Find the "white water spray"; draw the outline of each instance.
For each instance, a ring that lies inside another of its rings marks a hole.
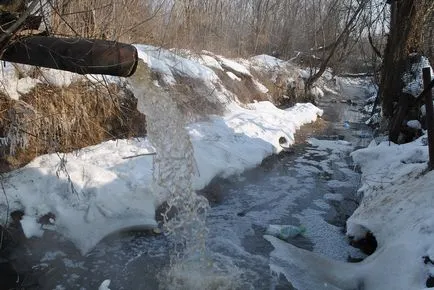
[[[156,149],[156,156],[154,162],[153,190],[159,195],[160,199],[167,200],[168,208],[164,215],[164,231],[169,237],[173,247],[171,255],[170,267],[166,273],[160,277],[164,289],[234,289],[233,279],[225,275],[219,275],[219,270],[215,263],[206,257],[205,244],[207,233],[206,216],[209,205],[205,198],[196,194],[192,187],[192,179],[196,170],[193,148],[186,127],[187,121],[176,102],[168,92],[162,88],[155,85],[150,78],[150,74],[146,65],[140,60],[136,73],[131,77],[134,93],[138,100],[138,110],[146,115],[147,121],[147,133],[150,141]],[[167,214],[171,210],[176,211],[176,216],[169,218]]]

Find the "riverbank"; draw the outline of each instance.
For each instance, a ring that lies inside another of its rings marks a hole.
[[[276,272],[284,274],[286,278],[293,281],[298,289],[367,289],[371,290],[396,289],[428,289],[434,287],[434,269],[433,264],[434,252],[432,244],[434,237],[434,222],[433,215],[434,201],[432,193],[434,173],[427,171],[428,153],[427,136],[425,135],[414,141],[406,144],[399,145],[383,140],[385,138],[369,139],[369,146],[351,153],[354,164],[362,171],[360,187],[355,198],[361,202],[346,223],[346,235],[353,240],[362,240],[369,236],[369,241],[363,241],[365,248],[371,254],[359,263],[345,263],[286,244],[273,237],[268,236],[264,237],[276,248],[271,255],[272,264],[282,266],[273,268]]]
[[[89,252],[106,236],[123,230],[156,228],[155,210],[167,197],[162,190],[156,190],[153,181],[154,154],[164,153],[165,148],[156,148],[145,138],[134,139],[109,141],[68,153],[56,153],[39,156],[24,167],[2,175],[1,216],[4,231],[8,236],[2,244],[3,249],[13,248],[14,255],[25,256],[20,247],[14,249],[16,245],[27,247],[31,245],[37,250],[38,245],[44,249],[27,262],[14,265],[18,273],[26,275],[35,271],[32,267],[33,260],[50,261],[44,254],[51,255],[46,247],[55,245],[57,240],[69,254],[59,254],[63,259],[57,263],[44,263],[40,271],[49,271],[53,265],[69,268],[69,255],[74,256],[78,249],[84,255]],[[146,63],[145,75],[137,76],[152,80],[142,88],[145,94],[151,91],[169,92],[178,110],[183,113],[188,121],[186,129],[194,150],[196,176],[193,180],[193,188],[197,190],[203,187],[216,176],[226,177],[242,173],[246,169],[259,165],[266,156],[277,153],[294,143],[294,132],[302,125],[315,120],[323,111],[310,104],[297,104],[287,110],[282,110],[273,105],[275,95],[253,75],[253,71],[264,69],[263,74],[271,78],[279,76],[286,85],[296,85],[303,82],[300,69],[287,62],[266,56],[255,57],[248,61],[231,60],[208,53],[197,58],[197,55],[181,56],[172,52],[146,46],[138,46],[141,59]],[[8,134],[1,142],[2,147],[10,146],[15,137]],[[62,74],[58,86],[72,82],[70,74]],[[4,251],[6,260],[17,261],[11,253]],[[9,74],[11,83],[21,83],[13,73]],[[11,217],[18,231],[10,231]],[[125,84],[128,80],[109,80],[110,82]],[[241,102],[237,91],[246,93]],[[158,117],[169,119],[173,117],[162,114]],[[174,145],[181,140],[170,140]],[[29,85],[36,85],[41,81],[35,81]],[[269,80],[268,85],[274,86],[273,82]],[[184,154],[175,150],[173,154]],[[298,91],[291,87],[291,92]]]

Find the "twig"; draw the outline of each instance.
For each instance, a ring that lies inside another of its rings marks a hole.
[[[30,5],[20,16],[15,22],[15,23],[8,28],[9,29],[4,30],[1,36],[0,37],[0,45],[1,45],[17,32],[36,7],[36,6],[39,2],[39,0],[33,0]]]
[[[56,153],[60,160],[59,166],[56,171],[56,174],[59,179],[60,177],[60,173],[63,172],[66,176],[68,181],[71,188],[72,193],[73,193],[78,197],[76,198],[80,199],[78,191],[76,190],[72,180],[66,167],[67,162],[66,155],[67,154],[63,154],[63,156],[59,156],[61,155],[57,152]]]
[[[5,197],[7,207],[6,214],[6,218],[4,226],[2,226],[0,236],[0,249],[2,249],[4,237],[4,233],[5,229],[7,226],[9,217],[9,213],[10,207],[9,202],[4,186],[3,180],[3,176],[4,175],[0,174],[0,182],[3,193]]]
[[[124,157],[121,159],[132,159],[134,158],[143,156],[156,155],[156,152],[148,152],[150,153],[146,153],[130,156]]]

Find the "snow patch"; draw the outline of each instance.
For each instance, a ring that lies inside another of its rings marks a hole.
[[[402,80],[404,84],[403,92],[410,94],[416,97],[423,91],[423,76],[422,72],[423,68],[429,67],[431,74],[432,78],[434,78],[433,68],[430,65],[429,60],[425,56],[421,56],[419,61],[413,64],[409,72],[403,75]]]
[[[313,96],[317,99],[322,98],[324,97],[324,93],[319,87],[315,86],[310,90],[310,92],[312,95]]]
[[[421,123],[417,120],[411,120],[407,122],[407,126],[411,128],[418,129],[420,130],[422,127]]]
[[[249,60],[252,66],[253,66],[257,69],[268,70],[273,70],[281,67],[284,66],[285,62],[284,61],[279,59],[272,56],[263,54],[264,55],[260,55],[252,57]]]
[[[268,88],[266,87],[261,83],[255,79],[253,79],[253,82],[257,90],[262,93],[265,94],[269,92]]]
[[[233,80],[237,81],[241,81],[241,78],[238,77],[233,73],[229,71],[227,71],[226,74]]]
[[[252,76],[249,70],[244,66],[233,60],[228,59],[221,56],[218,56],[218,60],[223,68],[227,70],[233,71],[234,73],[238,73],[238,74],[250,77],[252,77]]]
[[[177,55],[167,50],[151,46],[138,44],[134,46],[137,48],[139,58],[143,60],[152,70],[160,73],[164,82],[170,85],[176,84],[176,76],[178,75],[195,79],[201,79],[210,82],[217,82],[219,77],[209,68],[197,62]]]
[[[44,231],[42,229],[40,224],[38,224],[34,217],[27,216],[26,215],[22,217],[21,224],[24,233],[27,238],[38,237],[42,237]]]
[[[111,280],[106,280],[102,282],[98,289],[99,290],[110,290],[109,285],[110,287]]]
[[[207,55],[201,55],[198,61],[199,61],[199,63],[209,67],[214,68],[219,70],[223,70],[223,69],[219,63],[214,57]]]

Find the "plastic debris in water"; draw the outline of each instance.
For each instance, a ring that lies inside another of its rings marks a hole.
[[[350,127],[350,123],[347,121],[346,120],[343,124],[343,126],[345,129],[349,129]]]
[[[292,238],[293,238],[299,235],[303,235],[306,231],[305,227],[301,225],[300,226],[288,225],[269,225],[269,226],[266,231],[266,234],[274,236],[280,239],[285,240]]]
[[[108,280],[103,281],[99,287],[98,290],[110,290],[110,288],[107,288],[110,286],[111,280],[110,280],[106,279]]]

